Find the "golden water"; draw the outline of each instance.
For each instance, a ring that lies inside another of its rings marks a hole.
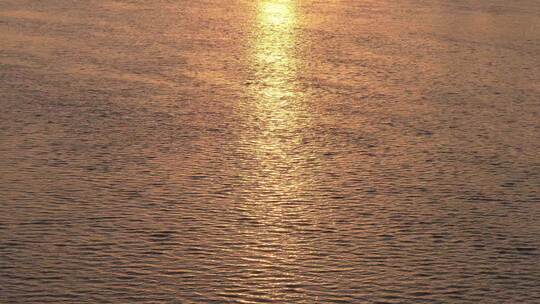
[[[246,0],[66,1],[2,0],[0,8],[0,303],[536,303],[540,302],[540,222],[540,43],[540,4],[535,1],[376,1]]]

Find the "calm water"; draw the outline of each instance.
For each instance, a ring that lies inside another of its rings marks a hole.
[[[0,303],[540,303],[540,2],[533,0],[400,0],[224,0],[116,0],[57,1],[1,0],[0,13]]]

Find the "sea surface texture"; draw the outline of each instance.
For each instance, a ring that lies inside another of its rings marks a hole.
[[[158,0],[0,0],[0,303],[486,303],[540,303],[540,0]]]

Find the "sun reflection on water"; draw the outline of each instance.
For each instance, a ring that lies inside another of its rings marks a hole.
[[[258,225],[244,225],[242,234],[256,237],[253,243],[246,245],[245,250],[254,258],[255,268],[262,269],[268,267],[276,286],[269,282],[267,288],[279,290],[281,284],[301,281],[301,274],[294,267],[303,256],[311,252],[302,239],[301,232],[312,219],[313,212],[309,210],[307,194],[311,192],[314,180],[309,168],[315,160],[305,141],[311,125],[311,113],[306,101],[306,95],[300,84],[299,78],[302,72],[303,59],[300,51],[303,45],[299,30],[299,17],[298,2],[294,0],[260,0],[256,6],[257,10],[254,16],[254,30],[250,45],[249,62],[251,72],[248,93],[250,97],[245,103],[241,114],[246,126],[241,138],[240,147],[250,158],[249,163],[241,170],[240,177],[242,181],[241,191],[242,209],[246,217]]]
[[[245,208],[246,215],[260,224],[256,227],[246,227],[246,235],[256,235],[257,243],[247,246],[251,256],[257,257],[258,268],[263,269],[269,265],[278,269],[274,274],[276,282],[297,282],[299,274],[292,268],[286,265],[294,265],[299,256],[308,252],[301,249],[301,242],[296,235],[299,228],[294,224],[307,220],[306,205],[302,203],[311,181],[305,169],[310,157],[302,148],[305,133],[308,128],[310,117],[306,104],[306,97],[298,81],[301,70],[301,58],[298,53],[301,46],[298,30],[299,16],[297,0],[261,0],[257,2],[253,37],[251,41],[249,63],[252,71],[249,92],[250,99],[241,115],[247,118],[249,127],[241,143],[252,158],[251,167],[243,172]]]
[[[242,115],[246,120],[247,128],[243,136],[241,145],[252,158],[252,165],[243,174],[245,196],[251,215],[272,229],[278,227],[285,217],[297,216],[301,213],[303,196],[312,180],[305,173],[306,163],[310,161],[310,156],[303,147],[303,141],[310,122],[309,110],[306,106],[306,97],[299,83],[302,61],[299,51],[302,45],[298,29],[299,25],[298,1],[294,0],[260,0],[256,5],[256,13],[254,17],[254,30],[250,45],[249,62],[251,69],[251,80],[248,88],[250,99],[245,105]],[[288,242],[281,239],[280,244]],[[285,237],[287,233],[283,231]]]
[[[253,95],[255,99],[255,110],[261,122],[264,126],[263,130],[269,135],[266,139],[275,139],[281,130],[291,132],[299,127],[299,116],[303,106],[303,94],[299,88],[297,82],[299,70],[299,59],[297,53],[298,46],[296,29],[298,21],[297,2],[289,0],[264,0],[259,2],[257,14],[257,31],[253,44],[253,62],[256,84],[253,88]],[[266,142],[266,146],[281,149],[288,148]]]
[[[286,196],[290,198],[301,189],[302,179],[297,176],[303,156],[293,152],[301,143],[303,130],[307,121],[306,116],[305,97],[298,84],[300,60],[298,53],[299,46],[297,29],[299,20],[297,2],[292,0],[262,0],[257,4],[256,31],[252,44],[252,57],[251,61],[253,66],[254,84],[251,88],[253,103],[250,109],[252,117],[255,119],[260,131],[253,140],[253,149],[254,157],[258,160],[260,170],[265,173],[263,179],[258,181],[268,190],[272,188],[275,195]]]
[[[285,26],[293,24],[296,20],[295,19],[295,11],[293,5],[291,5],[291,1],[262,1],[259,10],[260,14],[260,20],[263,24],[267,25],[280,26]]]

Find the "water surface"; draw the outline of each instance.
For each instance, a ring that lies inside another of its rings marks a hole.
[[[540,3],[532,0],[446,1],[339,0],[335,1],[259,0],[53,1],[3,0],[0,4],[0,246],[0,303],[540,303],[540,70]]]

